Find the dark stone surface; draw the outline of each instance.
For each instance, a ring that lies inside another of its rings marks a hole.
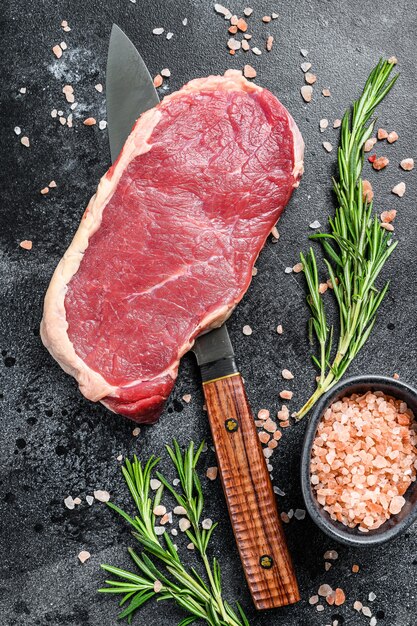
[[[104,579],[99,563],[127,564],[126,547],[133,542],[124,524],[96,501],[90,509],[84,498],[96,488],[108,488],[116,502],[129,506],[116,456],[160,454],[174,435],[183,443],[209,436],[195,362],[185,357],[174,393],[159,424],[132,438],[132,423],[82,399],[73,380],[65,374],[42,347],[38,332],[43,296],[53,270],[75,231],[81,214],[110,160],[106,132],[80,124],[85,116],[105,117],[105,96],[94,90],[95,83],[104,81],[107,42],[112,22],[117,22],[139,47],[153,75],[163,67],[171,68],[170,91],[179,88],[186,80],[250,62],[258,71],[258,82],[276,93],[293,114],[306,140],[306,174],[280,223],[281,240],[275,245],[268,243],[257,264],[260,272],[230,322],[230,330],[254,412],[264,407],[277,411],[281,368],[288,367],[295,373],[293,409],[299,406],[311,391],[314,377],[305,330],[307,315],[301,277],[283,274],[284,267],[296,263],[299,249],[307,247],[308,224],[316,218],[324,223],[333,206],[330,183],[336,153],[327,154],[320,144],[325,139],[337,143],[337,132],[330,128],[322,136],[317,128],[321,117],[340,117],[381,55],[398,55],[402,75],[393,93],[379,111],[379,125],[398,131],[401,139],[394,145],[379,144],[378,154],[387,154],[392,162],[385,172],[368,174],[375,184],[378,209],[398,208],[396,231],[400,244],[386,271],[393,283],[371,339],[350,373],[391,374],[397,370],[403,379],[416,385],[417,327],[415,312],[416,267],[415,175],[398,169],[400,159],[415,155],[415,47],[416,25],[415,5],[402,1],[371,3],[357,0],[280,2],[254,1],[255,12],[250,21],[254,39],[263,49],[265,34],[271,32],[277,41],[271,54],[228,56],[226,25],[207,0],[148,1],[50,0],[35,2],[8,0],[2,4],[2,104],[1,306],[1,485],[1,562],[0,613],[3,626],[109,626],[116,622],[116,601],[95,594]],[[208,515],[220,520],[212,553],[221,557],[227,597],[241,599],[254,625],[317,626],[337,621],[348,626],[370,622],[351,610],[354,599],[365,601],[370,590],[378,596],[371,608],[385,626],[416,626],[415,582],[417,567],[416,527],[389,545],[363,551],[334,546],[309,520],[293,521],[285,528],[299,578],[302,600],[294,607],[254,616],[237,556],[219,482],[204,482]],[[288,494],[279,500],[281,511],[303,506],[299,483],[299,460],[304,423],[288,428],[273,458],[274,482]],[[345,588],[348,600],[345,606],[319,613],[307,602],[322,581]],[[303,82],[300,48],[306,48],[318,79],[312,104],[305,105],[298,94]],[[161,605],[145,607],[137,623],[176,625],[183,613]],[[49,115],[53,107],[70,113],[61,90],[66,83],[74,85],[78,107],[74,113],[74,129],[63,127]],[[323,552],[336,547],[340,556],[328,573],[324,573]],[[83,504],[69,512],[62,503],[67,494],[80,495]],[[402,179],[408,183],[403,200],[390,195],[390,188]],[[12,130],[17,125],[31,138],[31,148],[24,148]],[[157,25],[175,32],[172,41],[151,35]],[[56,61],[50,47],[65,40],[69,49]],[[259,19],[276,8],[281,18],[267,26]],[[83,567],[76,558],[80,549],[88,549],[93,556]],[[43,198],[38,191],[54,178],[58,186]],[[35,242],[31,253],[18,248],[22,238]],[[201,461],[202,469],[215,462],[210,448]],[[246,322],[254,328],[252,337],[244,337],[240,330]],[[62,33],[60,20],[68,19],[72,32]],[[245,5],[234,0],[229,6],[238,13]],[[322,87],[331,87],[332,98],[321,97]],[[189,406],[180,399],[186,391],[193,395]],[[359,575],[350,573],[353,562],[362,566]],[[280,322],[286,331],[280,338],[274,330]],[[24,96],[17,89],[27,86]],[[187,16],[187,28],[180,23]]]

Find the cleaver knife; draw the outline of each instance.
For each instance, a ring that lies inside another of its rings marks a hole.
[[[255,605],[257,609],[269,609],[294,603],[299,600],[298,587],[277,509],[276,501],[262,449],[246,394],[243,381],[236,364],[233,350],[226,326],[222,326],[198,337],[193,348],[201,373],[208,415],[222,483],[237,545],[248,585]],[[106,75],[107,118],[112,163],[116,160],[136,120],[142,113],[159,103],[159,98],[146,65],[133,44],[120,28],[114,24],[110,36]]]

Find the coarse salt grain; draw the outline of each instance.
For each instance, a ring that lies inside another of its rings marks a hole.
[[[283,327],[280,323],[277,327],[276,332],[277,330],[277,334],[283,334]]]
[[[214,481],[217,477],[218,472],[218,468],[215,466],[211,467],[209,467],[206,472],[206,475],[209,480]]]
[[[320,131],[323,132],[326,130],[329,124],[329,123],[328,119],[324,118],[322,119],[321,119],[319,123]]]
[[[164,28],[160,27],[156,27],[158,28],[154,28],[152,32],[155,35],[160,35],[164,33]]]
[[[190,522],[187,518],[184,517],[180,519],[179,523],[179,527],[181,531],[181,532],[185,532],[187,530],[191,527],[191,523]]]
[[[93,496],[89,495],[86,496],[86,501],[89,506],[91,506],[93,504],[94,500]]]
[[[331,143],[329,142],[323,142],[323,144],[322,144],[324,148],[327,152],[331,152],[333,149],[333,147]]]
[[[310,85],[303,85],[301,88],[301,94],[305,102],[309,103],[312,99],[313,91],[313,87]]]
[[[139,427],[135,427],[132,432],[132,434],[134,437],[138,437],[141,431]]]
[[[20,141],[22,145],[28,148],[30,147],[30,141],[28,137],[27,136],[23,136]]]
[[[52,51],[54,54],[58,59],[61,58],[63,52],[61,47],[58,43],[57,45],[53,46]]]
[[[154,515],[157,516],[161,516],[165,515],[166,511],[166,507],[164,505],[158,504],[160,505],[155,506],[153,510]]]
[[[294,265],[292,269],[294,273],[301,273],[299,272],[303,271],[303,265],[302,263],[298,263]]]
[[[258,56],[262,54],[261,50],[257,47],[254,47],[251,49],[253,53],[254,54]]]
[[[21,128],[17,126],[15,127],[14,128],[14,132],[16,135],[20,135],[21,133]]]
[[[159,593],[161,590],[163,586],[161,581],[157,580],[154,581],[153,589],[155,593]]]
[[[100,120],[98,125],[100,130],[104,130],[107,126],[107,121],[105,120]]]
[[[75,504],[73,498],[70,496],[69,496],[64,499],[64,504],[69,510],[73,510],[75,508]]]
[[[96,124],[96,119],[92,117],[88,117],[90,118],[86,118],[83,122],[84,125],[88,126],[92,126]]]
[[[83,550],[78,554],[78,558],[82,564],[86,562],[91,556],[91,554],[87,551]]]
[[[281,373],[282,377],[287,380],[290,380],[294,378],[293,374],[287,369],[283,369]]]
[[[364,152],[368,152],[371,151],[375,144],[376,144],[377,140],[375,137],[372,137],[367,140],[364,145]]]
[[[104,490],[97,490],[93,492],[94,494],[94,498],[99,501],[102,502],[108,502],[110,499],[110,493]]]
[[[321,227],[321,224],[317,219],[309,224],[309,227],[312,229],[317,229]]]
[[[201,524],[203,529],[208,530],[212,527],[213,523],[211,519],[209,518],[207,518],[203,520]]]
[[[186,515],[187,513],[186,509],[182,506],[178,505],[175,507],[174,507],[173,511],[175,515]]]
[[[282,390],[279,394],[279,395],[282,399],[291,400],[293,396],[293,392],[289,390]]]
[[[404,197],[402,196],[404,195],[406,190],[406,186],[404,182],[400,182],[391,189],[392,193],[400,197]]]
[[[335,129],[340,127],[342,122],[341,119],[335,119],[333,123],[333,128],[335,128]]]
[[[255,78],[257,74],[256,70],[251,66],[247,64],[244,67],[243,73],[246,78]]]
[[[406,158],[401,161],[400,165],[403,170],[408,171],[412,170],[414,167],[414,160],[411,158]]]
[[[308,72],[309,68],[310,70],[312,66],[311,63],[307,62],[303,62],[300,67],[304,73]]]
[[[150,484],[151,489],[155,491],[156,490],[161,486],[161,482],[157,479],[151,479]]]
[[[100,93],[102,93],[103,89],[103,85],[100,83],[99,83],[95,85],[95,89]]]
[[[388,143],[392,144],[393,143],[397,141],[399,137],[397,133],[394,131],[393,131],[388,134],[387,139]]]
[[[242,329],[243,334],[247,336],[250,336],[252,333],[253,332],[251,327],[248,325],[244,325]]]

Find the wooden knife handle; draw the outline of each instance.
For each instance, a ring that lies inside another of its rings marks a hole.
[[[238,548],[248,585],[256,608],[260,610],[273,608],[291,604],[299,601],[299,591],[277,508],[276,501],[259,438],[240,374],[233,374],[219,379],[206,382],[203,385],[209,419],[218,462],[221,479]]]

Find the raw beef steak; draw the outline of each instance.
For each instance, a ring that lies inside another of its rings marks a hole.
[[[156,421],[174,384],[181,356],[191,348],[197,335],[227,319],[248,288],[254,263],[267,237],[287,203],[302,174],[304,144],[298,128],[287,110],[269,91],[245,80],[238,71],[229,71],[224,75],[194,80],[139,118],[115,163],[103,177],[84,214],[75,237],[56,269],[46,295],[41,331],[43,342],[63,369],[75,377],[83,394],[92,401],[100,401],[113,411],[145,424]]]

